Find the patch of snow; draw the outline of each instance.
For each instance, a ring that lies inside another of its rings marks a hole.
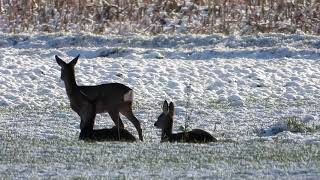
[[[236,94],[234,94],[229,96],[228,95],[227,99],[230,105],[233,106],[243,106],[244,104],[242,97]]]
[[[13,136],[30,137],[53,140],[58,138],[77,144],[73,146],[88,148],[93,146],[73,140],[78,138],[80,118],[71,109],[64,85],[60,78],[60,69],[53,56],[58,55],[68,62],[77,55],[81,55],[75,68],[76,80],[79,85],[94,85],[113,82],[123,83],[134,90],[134,113],[141,123],[147,146],[158,147],[153,144],[160,141],[153,124],[162,111],[161,107],[164,100],[169,100],[175,102],[176,120],[174,124],[174,131],[180,131],[178,127],[188,124],[192,128],[203,128],[219,139],[221,143],[205,145],[214,150],[221,145],[224,153],[228,141],[244,142],[261,140],[272,141],[280,140],[297,143],[319,144],[320,90],[319,80],[320,76],[320,55],[318,46],[320,38],[316,36],[300,35],[267,34],[237,37],[218,35],[170,35],[148,36],[133,35],[127,36],[104,36],[85,34],[48,35],[44,34],[16,35],[0,33],[0,109],[1,135],[13,134]],[[293,133],[282,120],[285,117],[299,117],[304,125],[315,130],[314,132]],[[97,128],[114,125],[107,113],[97,116],[95,127]],[[125,117],[121,117],[130,132],[136,133],[134,127]],[[178,145],[159,144],[163,149],[168,150]],[[105,150],[110,144],[96,144]],[[150,152],[141,145],[141,153]],[[194,148],[206,149],[201,145]],[[187,123],[186,111],[190,117]],[[239,148],[231,143],[232,148]],[[224,171],[231,164],[226,164]],[[110,146],[120,146],[118,143]],[[130,152],[128,156],[135,153]]]

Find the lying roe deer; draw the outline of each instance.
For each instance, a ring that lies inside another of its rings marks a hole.
[[[163,111],[158,118],[154,125],[155,126],[161,129],[162,129],[161,142],[169,141],[170,142],[176,142],[197,143],[203,143],[214,142],[218,140],[212,136],[212,135],[205,131],[200,129],[194,129],[190,131],[173,134],[172,131],[173,122],[174,110],[174,105],[171,101],[169,106],[167,101],[164,101],[163,107]]]
[[[82,128],[80,134],[79,138],[80,140],[91,141],[126,141],[131,142],[136,141],[135,137],[128,131],[122,128],[115,126],[113,128],[97,129],[93,129],[95,116],[96,114],[96,100],[92,101],[88,99],[83,95],[82,95],[84,99],[88,100],[87,101],[83,101],[83,108],[86,109],[86,113],[91,115],[86,116],[88,117],[86,126]]]
[[[108,112],[111,118],[114,122],[117,127],[123,128],[124,126],[120,117],[120,113],[122,114],[130,120],[138,131],[139,139],[143,141],[142,131],[139,120],[135,117],[132,111],[133,93],[132,89],[122,84],[118,83],[113,83],[103,84],[95,86],[78,86],[76,82],[75,77],[74,67],[76,64],[80,55],[74,58],[70,63],[66,63],[56,55],[55,57],[56,61],[61,68],[61,78],[64,82],[68,98],[69,98],[71,108],[79,115],[81,119],[80,128],[81,130],[87,126],[88,120],[92,119],[93,113],[87,113],[87,104],[86,106],[88,100],[95,100],[95,107],[96,113],[94,113],[93,122],[94,124],[94,118],[97,113],[101,113]]]
[[[97,129],[92,130],[90,136],[86,136],[84,139],[84,140],[97,141],[123,141],[132,142],[136,141],[136,139],[130,132],[125,129],[115,126],[111,128]]]

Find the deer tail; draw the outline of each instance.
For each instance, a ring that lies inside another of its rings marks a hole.
[[[133,90],[129,90],[126,94],[125,93],[123,98],[125,103],[126,102],[133,102]]]

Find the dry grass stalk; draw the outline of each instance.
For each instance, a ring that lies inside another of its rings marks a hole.
[[[119,34],[134,32],[151,34],[166,33],[199,33],[203,34],[218,33],[228,34],[233,33],[246,34],[262,32],[262,33],[269,32],[294,33],[298,31],[320,35],[320,2],[309,0],[282,0],[278,1],[272,0],[164,0],[68,0],[64,1],[60,0],[56,1],[52,0],[0,0],[0,18],[5,22],[0,29],[2,31],[15,33],[24,32],[43,31],[47,32],[68,31],[76,32],[79,31],[90,31],[96,33],[114,33],[116,28]]]

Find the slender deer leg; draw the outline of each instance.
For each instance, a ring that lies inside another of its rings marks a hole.
[[[120,113],[122,114],[130,120],[133,124],[137,130],[138,132],[139,138],[142,142],[143,140],[142,131],[139,120],[135,117],[132,111],[131,104],[131,102],[129,105],[124,107],[120,109]]]
[[[81,121],[85,121],[86,122],[84,126],[81,129],[80,136],[79,134],[79,139],[83,140],[89,138],[89,139],[92,138],[93,126],[94,126],[95,118],[96,114],[94,113],[92,113],[85,117],[81,117]]]
[[[108,111],[109,114],[111,118],[114,122],[117,127],[124,128],[124,125],[120,117],[119,112],[120,111],[114,110],[110,111]]]

